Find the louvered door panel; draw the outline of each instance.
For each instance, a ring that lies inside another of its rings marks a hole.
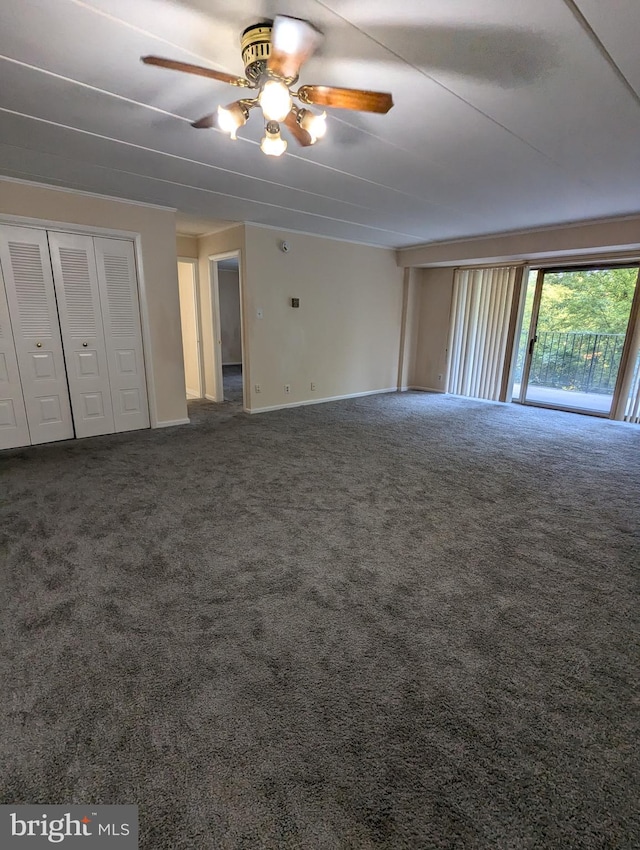
[[[115,430],[108,368],[93,240],[90,236],[53,232],[49,232],[48,236],[58,308],[76,436],[83,437],[111,433]]]
[[[94,238],[102,313],[109,370],[115,430],[119,432],[149,427],[149,419],[139,307],[136,269],[132,242],[102,238]]]
[[[4,226],[0,228],[0,258],[5,280],[7,299],[31,440],[33,444],[72,438],[74,434],[62,347],[46,233],[35,229]]]
[[[30,444],[30,438],[15,348],[2,272],[0,267],[0,449],[6,449]]]

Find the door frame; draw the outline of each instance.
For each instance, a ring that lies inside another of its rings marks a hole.
[[[637,256],[628,260],[576,263],[564,265],[542,265],[538,270],[527,341],[527,349],[524,362],[518,403],[531,406],[583,414],[606,419],[623,419],[627,400],[623,396],[624,387],[628,382],[628,372],[634,366],[630,361],[630,354],[633,341],[634,331],[640,318],[640,261]],[[537,328],[545,273],[599,270],[617,267],[627,268],[638,266],[638,272],[623,344],[622,354],[614,388],[609,414],[577,407],[549,404],[527,400],[526,396],[534,347],[537,340]],[[526,297],[526,288],[522,297]]]
[[[238,276],[242,364],[243,400],[243,411],[249,412],[248,402],[249,396],[249,362],[245,329],[245,298],[243,274],[242,252],[239,248],[232,251],[208,255],[210,318],[210,327],[214,372],[214,391],[212,395],[205,395],[209,400],[217,402],[224,402],[224,396],[220,315],[220,307],[218,262],[230,259],[238,259]]]
[[[187,263],[191,265],[193,274],[192,278],[193,298],[195,316],[194,316],[196,332],[197,361],[199,386],[198,387],[198,398],[205,398],[204,373],[204,363],[202,347],[202,328],[200,300],[199,262],[197,258],[178,256],[177,263]]]
[[[518,399],[518,403],[539,406],[530,402],[526,401],[526,394],[530,373],[533,354],[534,340],[537,340],[536,333],[542,290],[545,268],[539,268],[537,272],[533,303],[527,337],[527,349],[525,355]],[[523,302],[522,306],[524,311],[524,302],[526,298],[526,286],[523,293]],[[517,357],[517,351],[514,351],[515,357]]]

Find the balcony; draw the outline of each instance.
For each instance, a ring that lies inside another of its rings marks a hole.
[[[586,410],[598,413],[608,413],[610,410],[625,339],[625,334],[582,332],[540,332],[534,348],[526,397],[527,401],[548,405]],[[513,398],[519,398],[525,355],[527,350],[528,334],[524,331],[521,337],[514,381]]]

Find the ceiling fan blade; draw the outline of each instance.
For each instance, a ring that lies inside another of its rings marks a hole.
[[[298,96],[301,101],[306,104],[385,114],[390,110],[393,105],[392,95],[387,93],[326,86],[304,85],[298,90]]]
[[[295,111],[291,110],[283,122],[292,135],[301,146],[311,146],[313,143],[311,135],[298,124]]]
[[[270,54],[267,65],[267,70],[273,74],[285,78],[296,78],[301,66],[313,54],[323,38],[322,33],[307,21],[301,19],[277,15],[274,20],[272,28]]]
[[[242,78],[223,72],[218,71],[205,67],[155,56],[143,56],[140,60],[146,64],[183,72],[198,75],[234,85],[243,86],[248,85],[247,81]]]
[[[192,127],[199,129],[208,129],[216,127],[216,114],[209,114],[199,119],[191,124]]]

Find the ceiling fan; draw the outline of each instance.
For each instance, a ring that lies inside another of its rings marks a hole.
[[[286,16],[276,16],[273,21],[264,21],[250,26],[243,31],[241,39],[242,57],[245,67],[245,78],[204,67],[154,56],[141,57],[144,63],[218,80],[239,87],[249,89],[254,96],[241,98],[225,106],[218,106],[217,113],[206,115],[191,124],[197,129],[217,127],[236,140],[238,131],[247,121],[251,110],[259,105],[266,120],[265,133],[261,143],[262,152],[271,156],[279,156],[287,149],[287,141],[281,137],[280,122],[284,124],[298,143],[303,146],[313,145],[326,134],[326,111],[318,115],[306,107],[313,106],[345,109],[385,114],[393,105],[392,96],[388,93],[315,85],[304,85],[294,90],[302,64],[309,59],[322,40],[322,34],[308,21]],[[299,107],[292,102],[294,98],[305,106]]]

